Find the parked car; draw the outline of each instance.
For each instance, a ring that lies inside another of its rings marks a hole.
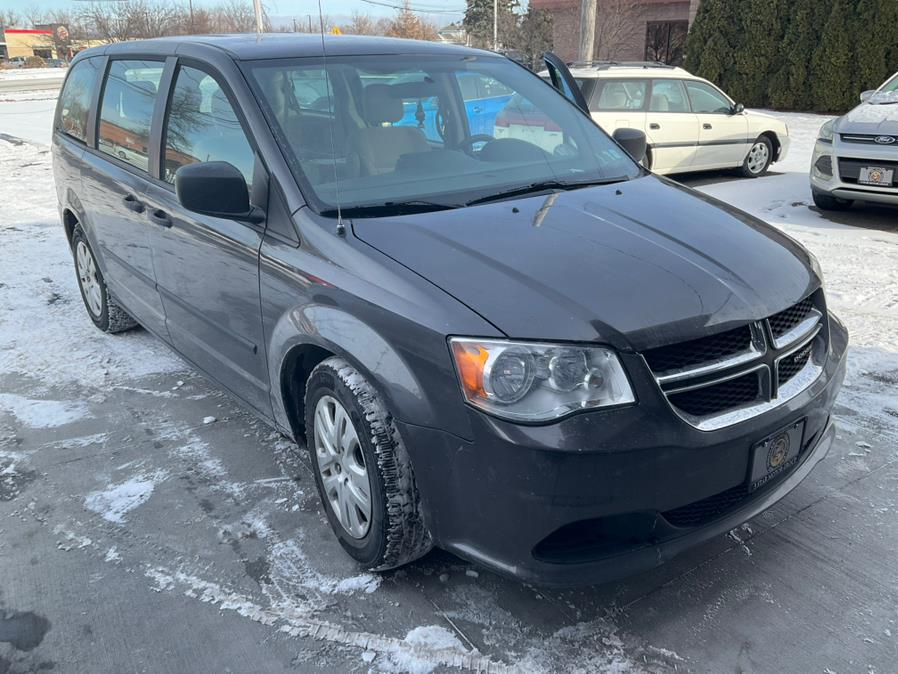
[[[860,95],[861,104],[843,116],[827,122],[821,127],[815,147],[810,170],[810,178],[813,200],[817,207],[826,210],[843,210],[849,208],[855,200],[898,205],[898,72],[877,90],[864,92]]]
[[[20,68],[25,67],[26,57],[20,56],[9,58],[6,62],[7,67],[14,68]]]
[[[569,99],[527,70],[496,54],[463,47],[379,38],[233,35],[159,39],[93,48],[76,56],[60,94],[53,138],[54,169],[60,209],[87,314],[98,328],[114,334],[141,324],[276,429],[305,445],[327,519],[343,549],[367,569],[387,569],[414,560],[436,545],[506,575],[544,584],[595,583],[649,568],[758,514],[796,487],[826,454],[835,432],[830,414],[844,374],[847,331],[828,308],[818,263],[799,244],[757,219],[640,167],[646,135],[630,128],[609,136],[590,120],[580,97]],[[477,113],[465,103],[461,82],[472,77],[508,98],[503,107],[553,121],[552,139],[491,136],[477,131]],[[441,117],[439,140],[403,122],[408,104],[432,98]],[[563,63],[547,55],[554,80],[574,84]]]
[[[654,173],[669,174],[715,169],[738,168],[746,178],[764,175],[772,163],[784,159],[789,145],[789,132],[785,123],[767,114],[746,110],[713,84],[680,68],[652,62],[591,62],[571,64],[570,72],[581,89],[593,119],[609,134],[620,128],[636,128],[644,131],[649,139],[646,164]]]

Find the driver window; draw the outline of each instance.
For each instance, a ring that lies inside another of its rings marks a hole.
[[[721,93],[708,85],[698,82],[691,82],[687,81],[686,86],[692,106],[693,112],[701,114],[729,114],[732,110],[732,104]]]

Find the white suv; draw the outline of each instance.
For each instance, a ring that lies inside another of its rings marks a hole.
[[[811,164],[810,179],[814,202],[819,208],[827,210],[844,210],[855,201],[867,201],[898,205],[898,72],[876,91],[866,91],[861,94],[861,104],[843,116],[827,122],[820,129]]]
[[[653,172],[665,174],[738,167],[746,177],[756,177],[765,173],[772,162],[784,159],[790,138],[786,124],[770,115],[746,110],[708,81],[697,77],[680,68],[654,63],[591,62],[571,64],[570,71],[581,88],[594,120],[610,135],[618,128],[635,128],[646,132],[648,147],[646,164]]]

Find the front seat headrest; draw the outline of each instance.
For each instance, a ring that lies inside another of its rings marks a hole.
[[[378,125],[387,122],[392,123],[401,120],[404,115],[402,99],[391,97],[391,85],[379,84],[371,84],[364,88],[365,114],[365,119],[369,124]]]

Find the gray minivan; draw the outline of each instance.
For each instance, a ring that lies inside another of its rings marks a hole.
[[[550,585],[599,582],[648,568],[761,512],[794,488],[826,454],[835,433],[830,414],[844,373],[847,331],[828,309],[818,264],[798,243],[748,215],[647,171],[639,163],[646,142],[643,133],[622,129],[612,139],[593,123],[565,64],[547,54],[552,84],[500,55],[456,46],[375,38],[282,35],[172,38],[107,45],[77,55],[60,95],[53,137],[54,169],[61,213],[88,315],[99,329],[115,333],[141,324],[282,433],[305,443],[327,518],[344,549],[368,569],[386,569],[414,560],[435,545],[507,575]],[[467,99],[459,78],[504,96],[488,111]],[[510,117],[525,131],[503,138],[499,126]]]

